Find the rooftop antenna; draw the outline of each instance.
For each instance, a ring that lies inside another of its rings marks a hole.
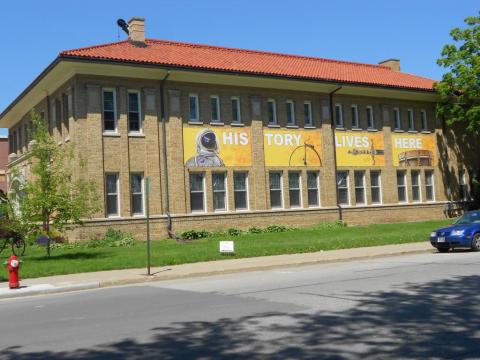
[[[117,20],[117,24],[128,36],[129,34],[129,27],[126,21],[125,20],[120,18],[120,19]]]

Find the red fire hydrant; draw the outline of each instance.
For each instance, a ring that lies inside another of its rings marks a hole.
[[[9,288],[12,289],[16,289],[20,287],[19,276],[20,261],[15,255],[11,255],[7,263],[7,267],[9,271]]]

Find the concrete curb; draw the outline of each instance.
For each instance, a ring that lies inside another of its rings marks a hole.
[[[95,289],[100,287],[100,282],[91,282],[89,283],[71,284],[60,286],[51,286],[43,288],[38,289],[34,286],[11,290],[6,288],[4,292],[0,292],[0,300],[5,299],[25,297],[30,296],[50,294],[71,292],[84,290]]]

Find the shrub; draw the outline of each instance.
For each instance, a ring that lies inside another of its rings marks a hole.
[[[124,232],[120,230],[116,230],[112,228],[108,228],[103,238],[95,238],[86,243],[85,247],[89,248],[104,247],[130,247],[135,245],[135,240],[132,234]]]
[[[248,231],[249,233],[254,234],[262,233],[263,231],[262,229],[254,226],[253,226],[248,229]]]
[[[205,230],[187,230],[189,231],[182,232],[181,235],[182,238],[188,240],[192,240],[204,238],[212,235],[211,234],[211,233]]]
[[[238,236],[242,234],[242,230],[234,228],[231,228],[227,229],[227,234],[230,236]]]
[[[265,232],[270,233],[277,233],[284,232],[289,230],[290,229],[285,226],[281,225],[269,225],[268,227],[264,229]]]

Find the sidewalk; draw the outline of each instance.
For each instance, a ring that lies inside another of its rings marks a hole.
[[[0,299],[90,289],[119,285],[156,281],[168,280],[209,275],[269,269],[280,267],[305,265],[318,263],[344,261],[368,258],[372,257],[398,255],[412,253],[434,251],[430,244],[426,242],[336,250],[309,253],[269,256],[204,262],[151,268],[151,276],[146,276],[146,269],[130,269],[63,275],[31,279],[21,281],[22,288],[14,290],[8,289],[8,283],[0,283]]]

